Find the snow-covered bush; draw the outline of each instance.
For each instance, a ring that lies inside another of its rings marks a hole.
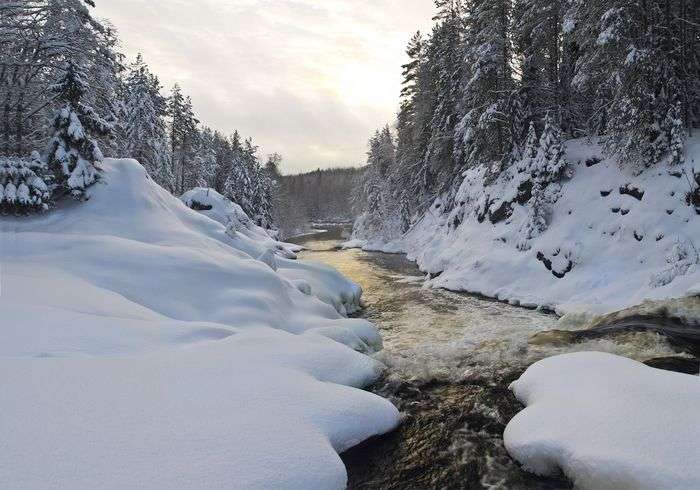
[[[49,145],[47,160],[49,167],[55,175],[55,193],[62,194],[69,193],[77,199],[85,199],[86,188],[97,181],[99,164],[104,158],[96,141],[90,135],[107,135],[110,130],[110,124],[100,117],[92,108],[80,101],[89,87],[80,68],[74,62],[68,62],[65,74],[62,79],[51,87],[62,107],[56,112],[54,120],[54,132]]]
[[[0,157],[0,213],[24,214],[48,209],[52,198],[49,190],[50,176],[46,165],[35,151],[29,159],[14,157]]]

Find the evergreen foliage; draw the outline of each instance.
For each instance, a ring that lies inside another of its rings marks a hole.
[[[106,136],[111,128],[110,124],[98,115],[93,108],[81,101],[87,91],[87,85],[83,71],[74,62],[68,62],[64,76],[51,87],[57,101],[63,105],[56,112],[53,125],[54,131],[47,154],[47,164],[54,174],[54,191],[60,194],[69,193],[77,199],[85,198],[87,188],[98,180],[99,164],[104,157],[93,135]]]
[[[401,222],[404,231],[430,208],[446,215],[458,205],[455,197],[466,170],[484,168],[484,185],[496,180],[515,164],[524,189],[518,200],[524,200],[533,215],[524,237],[532,237],[546,228],[548,210],[556,204],[558,183],[565,169],[563,140],[583,136],[599,140],[607,154],[634,172],[662,162],[681,163],[686,136],[700,125],[700,4],[687,0],[435,0],[438,13],[430,36],[414,35],[407,44],[408,63],[403,65],[403,84],[396,126],[396,164],[387,176],[378,171],[374,151],[370,152],[364,177],[355,190],[365,216],[365,225],[387,236],[395,232],[394,222]],[[376,143],[376,134],[370,140],[371,149]]]

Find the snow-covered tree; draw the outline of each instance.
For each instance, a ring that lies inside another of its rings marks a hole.
[[[18,214],[47,210],[51,204],[51,194],[49,188],[51,181],[51,175],[46,165],[37,152],[33,152],[29,160],[16,157],[0,157],[0,212]]]
[[[167,100],[161,93],[162,88],[157,77],[153,75],[139,53],[135,62],[131,65],[123,83],[117,112],[118,122],[116,129],[116,150],[123,156],[137,159],[142,164],[157,183],[169,190],[173,190],[173,176],[171,166],[171,157],[165,118],[167,114]]]
[[[670,163],[673,165],[680,165],[684,163],[684,152],[686,135],[686,131],[682,119],[680,104],[676,104],[669,109],[667,116],[666,126],[669,128],[670,134]]]
[[[92,0],[23,0],[0,2],[0,128],[0,154],[11,155],[23,155],[46,144],[48,136],[46,126],[51,122],[54,94],[50,88],[64,72],[66,62],[70,61],[82,67],[90,81],[82,100],[102,114],[109,114],[114,97],[114,87],[121,64],[121,56],[115,51],[117,40],[115,31],[106,23],[96,20],[90,11],[94,5]]]
[[[469,5],[470,24],[469,35],[466,42],[466,59],[470,67],[470,74],[463,87],[462,103],[464,115],[457,129],[457,133],[464,148],[466,163],[470,166],[485,164],[490,166],[492,174],[497,174],[510,154],[512,143],[509,132],[508,107],[508,99],[513,87],[509,30],[509,2],[505,0],[475,0]]]
[[[530,122],[529,128],[527,134],[524,146],[523,157],[529,159],[533,159],[537,156],[538,152],[539,144],[534,123]]]
[[[562,144],[562,134],[559,126],[550,113],[547,113],[544,123],[544,128],[539,141],[539,149],[535,161],[535,176],[538,183],[545,186],[559,180],[566,165],[566,161],[564,157],[565,151]]]
[[[170,118],[170,138],[172,161],[172,172],[175,178],[175,186],[176,193],[180,194],[192,187],[196,187],[199,182],[195,166],[194,158],[199,136],[198,128],[199,120],[195,117],[191,98],[184,96],[179,85],[175,83],[169,100],[168,111]]]
[[[434,82],[435,102],[429,128],[429,136],[423,160],[427,168],[428,190],[437,193],[443,192],[449,188],[455,175],[460,170],[463,159],[459,144],[455,152],[455,127],[459,116],[460,88],[463,78],[464,56],[462,40],[464,29],[461,1],[452,0],[442,0],[437,3],[439,20],[434,29],[427,52],[428,62]]]
[[[55,177],[54,193],[62,194],[69,193],[78,200],[86,197],[86,189],[98,179],[99,165],[104,157],[94,137],[108,134],[112,127],[95,112],[93,108],[83,103],[82,99],[87,90],[88,85],[83,72],[74,62],[68,62],[63,76],[51,89],[61,106],[56,112],[53,125],[54,132],[50,142],[46,160]]]
[[[566,166],[565,151],[562,144],[561,131],[558,125],[550,113],[547,113],[544,123],[544,128],[539,140],[539,146],[534,157],[526,157],[526,167],[532,187],[531,197],[527,204],[528,210],[528,218],[523,224],[520,231],[521,239],[517,246],[521,250],[529,250],[529,241],[542,233],[547,229],[549,216],[559,196],[559,182]],[[534,125],[531,123],[526,150],[527,154],[532,155],[532,142],[535,134]]]

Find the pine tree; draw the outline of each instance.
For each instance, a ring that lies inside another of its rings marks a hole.
[[[539,141],[539,148],[538,153],[535,159],[535,178],[540,186],[545,187],[550,184],[559,180],[566,166],[565,153],[562,143],[562,135],[559,126],[549,112],[546,114],[544,128]]]
[[[56,113],[53,126],[54,132],[49,147],[47,159],[48,164],[55,176],[55,193],[61,194],[69,193],[77,199],[85,199],[86,189],[98,179],[99,166],[103,156],[93,135],[107,135],[111,129],[110,125],[95,112],[90,106],[83,104],[81,100],[87,90],[87,84],[80,68],[72,62],[68,62],[64,76],[51,88],[57,100],[62,106]]]
[[[151,73],[139,53],[126,76],[121,91],[121,98],[117,114],[119,121],[117,128],[117,149],[123,156],[137,159],[146,169],[154,180],[166,189],[173,190],[173,177],[171,171],[170,151],[165,118],[167,114],[167,99],[161,95],[161,86],[157,77]]]
[[[529,159],[533,159],[537,156],[538,152],[539,144],[534,123],[530,121],[530,123],[525,143],[523,156]]]
[[[521,73],[520,90],[526,95],[531,111],[538,116],[559,107],[563,97],[563,89],[560,71],[562,50],[561,42],[562,34],[563,2],[559,0],[515,0],[513,8],[513,35],[515,39],[515,54],[521,57]]]
[[[474,0],[470,6],[470,27],[466,50],[466,58],[471,67],[469,75],[463,87],[462,104],[464,114],[457,129],[468,166],[486,164],[490,167],[492,175],[497,175],[510,154],[513,143],[509,138],[508,99],[513,87],[513,82],[510,63],[511,53],[509,34],[509,6],[507,0]]]
[[[667,116],[667,121],[666,126],[670,128],[670,163],[673,165],[680,165],[684,163],[684,153],[686,133],[683,121],[682,120],[680,104],[676,104],[669,109]]]
[[[47,210],[51,204],[51,195],[48,187],[51,182],[51,175],[46,164],[41,159],[37,152],[33,152],[30,159],[23,159],[16,157],[0,157],[0,212],[5,213],[22,214]]]
[[[197,184],[197,174],[193,170],[195,151],[199,134],[197,127],[199,121],[194,114],[191,99],[184,96],[178,84],[173,87],[169,102],[168,111],[171,119],[170,124],[170,139],[172,159],[171,169],[175,179],[175,190],[179,195]]]
[[[121,56],[115,51],[117,40],[115,30],[94,18],[91,13],[92,1],[78,0],[24,0],[0,2],[0,77],[0,154],[11,155],[27,155],[31,149],[45,146],[47,142],[46,126],[53,116],[54,92],[50,89],[65,70],[65,64],[69,61],[81,66],[90,81],[82,100],[102,114],[108,114],[114,96],[114,87],[121,64]]]
[[[435,104],[430,123],[429,138],[423,162],[428,166],[429,184],[428,192],[439,194],[447,190],[463,165],[463,153],[458,145],[455,149],[454,135],[458,117],[460,97],[460,86],[463,76],[464,56],[462,42],[464,27],[460,2],[452,0],[443,0],[436,3],[439,9],[439,21],[434,30],[428,50],[428,63],[432,71],[432,77],[435,83]]]
[[[521,239],[517,246],[521,250],[529,250],[529,242],[544,232],[548,226],[548,217],[558,198],[559,188],[558,182],[561,178],[566,165],[565,152],[562,143],[560,128],[550,113],[546,113],[543,131],[534,158],[530,157],[528,170],[532,184],[532,195],[528,203],[528,218],[522,226],[520,231]],[[535,136],[534,124],[531,124],[528,134],[527,154],[532,155],[533,143]]]

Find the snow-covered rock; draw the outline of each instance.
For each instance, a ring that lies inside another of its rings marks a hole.
[[[275,240],[268,231],[257,225],[243,210],[240,206],[222,195],[212,188],[194,188],[184,193],[180,199],[189,207],[226,226],[227,233],[234,241],[235,246],[255,257],[262,255],[267,250],[272,250],[275,254],[289,258],[296,258],[295,252],[299,251],[304,247]]]
[[[297,262],[295,253],[304,248],[298,245],[277,241],[268,234],[266,230],[256,225],[245,213],[241,207],[212,189],[196,188],[184,193],[181,199],[187,206],[224,225],[234,247],[245,252],[270,266],[281,275],[293,282],[300,280],[310,289],[300,289],[303,293],[315,296],[322,301],[332,306],[343,316],[356,312],[360,307],[360,298],[362,291],[360,287],[340,274],[335,269],[311,261]]]
[[[697,408],[700,404],[700,377],[655,369],[632,360],[604,353],[582,352],[547,358],[532,365],[511,387],[516,397],[528,407],[514,417],[505,430],[504,439],[507,451],[530,471],[543,475],[555,474],[561,469],[578,488],[602,490],[609,489],[685,489],[700,488],[700,426],[697,422]]]
[[[338,453],[371,436],[391,430],[398,422],[398,412],[388,401],[359,389],[376,379],[383,366],[357,351],[380,345],[377,329],[365,320],[345,318],[329,305],[297,290],[283,270],[303,265],[277,255],[278,273],[261,254],[271,248],[246,232],[229,233],[223,224],[193,211],[155,184],[136,161],[106,159],[102,182],[91,188],[89,202],[65,202],[49,214],[26,218],[0,217],[0,264],[2,294],[0,298],[0,478],[3,488],[231,488],[343,488],[347,477]],[[358,288],[332,271],[322,271],[324,278],[309,282],[323,296],[322,286],[340,288],[335,294],[355,297]],[[304,273],[312,278],[317,270],[309,266]]]
[[[526,174],[520,173],[516,164],[494,182],[485,186],[485,170],[480,168],[467,171],[455,198],[456,206],[446,213],[439,199],[402,239],[386,241],[382,236],[354,240],[346,245],[388,252],[404,252],[433,277],[429,285],[473,292],[527,306],[546,306],[561,314],[584,312],[605,313],[638,304],[647,299],[664,299],[694,293],[700,280],[700,216],[689,197],[696,186],[695,173],[700,178],[700,136],[687,141],[686,164],[674,166],[664,162],[640,172],[623,169],[615,161],[603,158],[601,148],[582,139],[567,141],[565,154],[569,164],[557,194],[558,198],[547,216],[548,228],[538,236],[524,239],[521,229],[530,217],[527,201]]]

